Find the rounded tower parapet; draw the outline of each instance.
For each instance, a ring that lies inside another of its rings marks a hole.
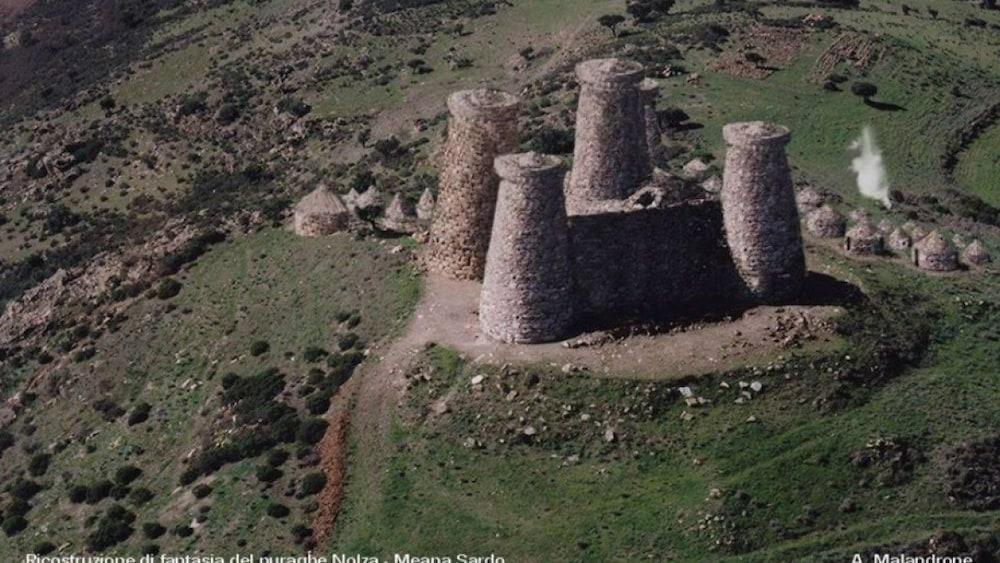
[[[552,341],[565,337],[572,326],[574,315],[571,289],[572,277],[570,266],[568,224],[562,187],[565,170],[559,158],[533,153],[503,155],[496,159],[495,168],[501,179],[480,304],[480,326],[485,334],[495,339],[511,343],[534,343]]]
[[[612,58],[591,60],[580,63],[575,69],[581,86],[576,125],[576,137],[573,167],[567,193],[567,202],[571,209],[579,202],[625,199],[636,190],[651,171],[649,158],[642,96],[640,86],[644,70],[643,66],[633,61]]]
[[[772,302],[793,297],[801,291],[805,276],[805,262],[800,225],[791,176],[785,151],[790,135],[788,128],[762,122],[731,123],[723,128],[723,136],[728,145],[721,198],[726,236],[733,259],[750,294],[759,301]]]
[[[494,159],[499,155],[511,152],[517,146],[517,119],[520,102],[516,96],[499,90],[479,89],[456,92],[447,99],[451,117],[448,128],[448,137],[442,156],[440,187],[432,224],[426,264],[432,269],[455,279],[481,279],[484,271],[489,237],[491,232],[499,180],[493,168]]]

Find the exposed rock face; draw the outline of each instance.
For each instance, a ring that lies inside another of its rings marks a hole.
[[[845,218],[828,205],[824,205],[810,212],[806,217],[806,226],[809,232],[813,235],[822,238],[839,238],[844,236],[846,228],[846,222]]]
[[[350,214],[346,206],[337,195],[332,193],[324,186],[320,186],[301,200],[294,209],[294,229],[297,235],[311,237],[324,236],[347,229],[350,221]]]
[[[580,63],[576,70],[581,87],[576,126],[576,138],[573,168],[567,192],[567,203],[571,212],[580,202],[624,199],[635,191],[652,170],[649,160],[642,96],[638,87],[643,75],[643,66],[637,63],[618,59],[597,59]]]
[[[912,250],[912,258],[914,265],[923,270],[938,272],[952,271],[958,269],[958,253],[954,246],[942,235],[937,231],[933,231],[915,243]]]
[[[722,195],[722,204],[726,235],[732,256],[749,292],[759,300],[776,301],[796,295],[800,292],[805,275],[805,261],[799,219],[785,148],[791,137],[787,128],[761,122],[733,123],[724,127],[723,135],[728,146]]]
[[[988,251],[980,241],[976,239],[965,248],[961,255],[962,262],[970,266],[981,266],[990,262],[991,257]]]
[[[684,177],[696,180],[704,179],[709,170],[709,165],[700,159],[693,159],[684,165],[682,169],[682,173]]]
[[[650,79],[644,79],[640,84],[640,90],[643,102],[643,112],[645,127],[645,132],[648,160],[653,165],[659,161],[662,152],[661,147],[661,142],[662,132],[659,123],[656,104],[660,88],[658,81]]]
[[[908,234],[900,228],[897,228],[891,232],[888,237],[888,245],[890,249],[899,252],[908,252],[912,246],[912,240]]]
[[[530,343],[556,340],[566,335],[573,321],[572,286],[569,258],[568,226],[562,187],[565,172],[558,158],[529,153],[502,156],[496,160],[496,170],[501,178],[495,222],[490,243],[480,306],[480,321],[483,332],[492,337],[505,342]]]
[[[847,252],[857,255],[878,255],[884,253],[884,244],[882,236],[880,232],[870,221],[863,220],[848,231],[845,237],[844,248]]]
[[[429,188],[426,188],[422,193],[417,204],[416,209],[418,220],[422,222],[429,222],[433,220],[435,205],[435,200],[433,194]]]
[[[455,279],[482,279],[495,209],[499,180],[493,168],[496,157],[513,151],[517,144],[517,115],[520,101],[515,96],[495,90],[480,89],[457,92],[449,97],[448,104],[451,116],[447,143],[443,153],[440,191],[431,232],[427,263],[430,268]]]

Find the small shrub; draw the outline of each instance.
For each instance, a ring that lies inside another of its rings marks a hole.
[[[48,555],[56,550],[56,545],[49,541],[42,541],[35,544],[32,549],[32,553],[41,556]]]
[[[264,483],[270,483],[282,477],[283,473],[278,469],[270,465],[265,464],[257,467],[255,474],[258,480]]]
[[[173,534],[178,537],[182,538],[186,538],[191,536],[194,532],[193,528],[187,525],[181,524],[173,529]]]
[[[130,427],[147,421],[152,407],[150,404],[143,402],[134,407],[127,420],[127,423]]]
[[[278,519],[287,517],[290,513],[289,508],[281,504],[277,503],[272,503],[266,508],[266,513],[270,516]]]
[[[149,488],[141,487],[130,492],[129,499],[137,506],[143,505],[154,498],[154,494]]]
[[[142,470],[135,466],[129,465],[125,465],[117,469],[115,473],[115,483],[124,486],[130,484],[142,474]]]
[[[0,431],[0,457],[3,453],[7,448],[8,449],[14,445],[16,441],[14,435],[9,432],[4,430],[5,431]]]
[[[317,444],[324,436],[328,426],[328,422],[321,418],[311,418],[306,420],[301,424],[297,437],[299,442],[307,444]]]
[[[157,544],[149,543],[143,545],[140,551],[141,555],[152,555],[154,556],[160,554],[160,548]]]
[[[326,486],[327,478],[325,474],[321,472],[314,472],[306,475],[302,480],[300,486],[300,491],[302,496],[310,496],[319,493]]]
[[[29,473],[33,476],[41,476],[45,474],[50,464],[52,455],[45,453],[41,453],[33,456],[29,462],[28,467]]]
[[[228,372],[223,375],[221,382],[223,389],[229,389],[234,385],[240,380],[240,376],[237,374],[232,372]]]
[[[306,409],[313,415],[320,415],[326,412],[330,406],[330,399],[319,393],[315,393],[306,399],[305,404]]]
[[[160,537],[166,533],[166,528],[157,522],[147,522],[142,525],[143,535],[147,538],[152,540]]]
[[[109,480],[101,480],[94,483],[88,487],[85,501],[88,504],[96,504],[109,496],[114,485]]]
[[[196,498],[201,499],[206,497],[212,492],[212,488],[206,484],[199,484],[193,488],[192,493]]]
[[[320,361],[324,357],[328,355],[327,351],[321,348],[315,347],[309,347],[305,349],[303,354],[303,358],[306,362],[313,363]]]
[[[284,464],[287,460],[289,456],[288,452],[283,449],[275,449],[268,453],[267,462],[268,464],[274,467],[279,467]]]
[[[13,515],[3,520],[2,529],[7,536],[12,536],[16,535],[27,528],[28,522],[23,516],[17,515]]]
[[[9,487],[9,491],[12,497],[22,500],[27,502],[43,489],[40,485],[33,481],[21,478],[17,478]]]
[[[88,494],[89,490],[87,486],[81,485],[75,485],[70,488],[68,497],[71,503],[78,504],[84,502],[88,498]]]
[[[162,300],[167,300],[172,298],[179,294],[179,293],[182,288],[182,284],[173,278],[167,278],[160,283],[156,293],[157,297]]]
[[[252,356],[260,356],[268,352],[270,348],[269,343],[262,340],[258,340],[251,343],[250,352]]]

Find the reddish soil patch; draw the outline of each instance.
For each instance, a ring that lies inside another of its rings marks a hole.
[[[343,499],[347,459],[347,435],[351,419],[351,410],[347,404],[349,398],[353,393],[352,385],[345,385],[339,390],[328,418],[329,426],[317,449],[320,456],[320,467],[328,479],[317,499],[319,507],[314,515],[312,525],[314,538],[318,545],[324,544],[330,537]]]

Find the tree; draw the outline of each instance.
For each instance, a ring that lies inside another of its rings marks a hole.
[[[652,7],[648,4],[640,2],[636,2],[627,4],[626,10],[638,23],[647,20],[652,9]]]
[[[609,15],[604,15],[598,18],[598,23],[603,26],[609,29],[616,38],[617,36],[616,27],[626,20],[623,16],[616,14],[607,14]]]
[[[855,95],[863,98],[865,102],[868,102],[871,98],[877,94],[877,86],[868,82],[858,81],[860,82],[854,82],[851,87],[851,92]]]

